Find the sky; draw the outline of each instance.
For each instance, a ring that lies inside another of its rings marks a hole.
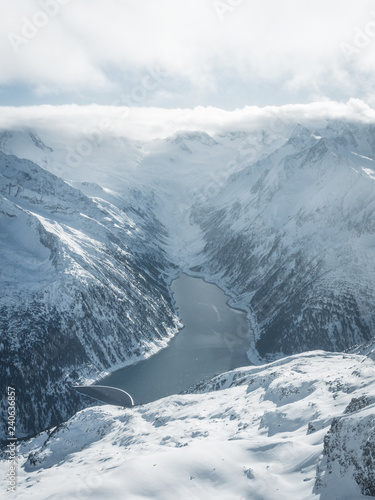
[[[366,0],[308,0],[19,0],[15,2],[0,0],[2,4],[0,56],[0,106],[77,105],[93,105],[192,109],[198,106],[219,108],[225,110],[241,109],[247,106],[276,106],[336,101],[342,104],[353,98],[375,107],[375,4]]]

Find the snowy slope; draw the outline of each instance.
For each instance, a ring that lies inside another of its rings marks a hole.
[[[369,357],[375,361],[375,340],[373,337],[370,341],[359,345],[353,346],[346,351],[353,354],[365,355]]]
[[[255,500],[296,499],[357,500],[374,496],[375,365],[371,359],[361,356],[312,352],[284,359],[265,366],[235,369],[201,385],[189,394],[169,397],[149,404],[128,409],[107,406],[91,408],[78,413],[68,422],[21,445],[18,492],[14,499],[135,499],[150,498],[163,500],[182,499],[250,499]],[[7,469],[3,463],[2,474]]]
[[[28,159],[54,174],[67,180],[82,182],[93,181],[104,187],[113,188],[120,184],[125,185],[130,173],[139,163],[143,159],[142,146],[134,141],[129,141],[122,137],[87,135],[77,136],[62,127],[58,134],[47,130],[40,132],[36,130],[7,130],[0,132],[0,150],[6,154],[12,154],[22,159]]]

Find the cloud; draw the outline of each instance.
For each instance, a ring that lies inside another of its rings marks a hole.
[[[20,0],[7,5],[7,15],[0,19],[0,28],[4,36],[0,49],[1,68],[0,85],[19,83],[32,88],[39,95],[44,95],[68,92],[76,95],[78,102],[80,94],[101,95],[107,93],[110,103],[115,94],[134,86],[139,78],[151,68],[162,67],[166,76],[161,90],[151,96],[150,104],[184,105],[184,99],[206,104],[214,101],[229,106],[235,101],[234,95],[241,95],[242,104],[253,102],[252,89],[268,85],[263,101],[273,102],[272,93],[276,87],[283,90],[285,102],[292,102],[294,94],[301,93],[306,101],[318,94],[333,98],[353,96],[367,98],[375,81],[375,30],[371,31],[371,23],[375,21],[375,9],[370,1],[360,0],[354,3],[348,0],[316,0],[312,2],[297,0],[155,0],[42,0]],[[223,87],[223,75],[232,75],[224,80],[227,88]],[[180,82],[180,92],[176,90],[176,82]],[[262,98],[258,91],[255,101]]]
[[[133,107],[134,108],[94,105],[81,107],[76,105],[60,106],[2,107],[0,115],[0,129],[14,130],[28,128],[46,132],[57,132],[70,138],[76,137],[77,141],[84,136],[91,136],[97,132],[118,136],[122,136],[141,141],[167,137],[181,130],[196,131],[205,131],[210,134],[223,133],[230,131],[249,131],[262,129],[270,129],[277,133],[283,134],[297,123],[312,127],[324,126],[328,120],[341,120],[349,122],[375,123],[375,110],[359,99],[350,99],[346,104],[332,101],[323,101],[306,104],[296,104],[264,107],[250,106],[230,111],[212,107],[199,106],[193,109],[176,109]]]

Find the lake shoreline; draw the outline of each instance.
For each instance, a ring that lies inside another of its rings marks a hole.
[[[172,394],[182,392],[204,379],[240,366],[247,366],[251,363],[246,353],[253,339],[253,332],[244,310],[230,306],[228,302],[231,298],[226,292],[216,285],[199,276],[181,272],[177,277],[171,280],[170,289],[175,309],[183,326],[169,341],[166,347],[161,349],[149,357],[114,371],[94,382],[94,385],[109,385],[129,392],[138,405]],[[160,381],[158,387],[153,380],[156,376]]]

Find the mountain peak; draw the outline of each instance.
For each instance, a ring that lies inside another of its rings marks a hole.
[[[297,140],[303,140],[312,136],[312,131],[300,123],[298,123],[292,130],[290,134],[289,139]]]
[[[181,142],[189,141],[196,142],[206,145],[213,146],[218,144],[212,136],[205,132],[201,131],[178,131],[172,136],[166,139],[167,141],[178,144],[181,144]]]

